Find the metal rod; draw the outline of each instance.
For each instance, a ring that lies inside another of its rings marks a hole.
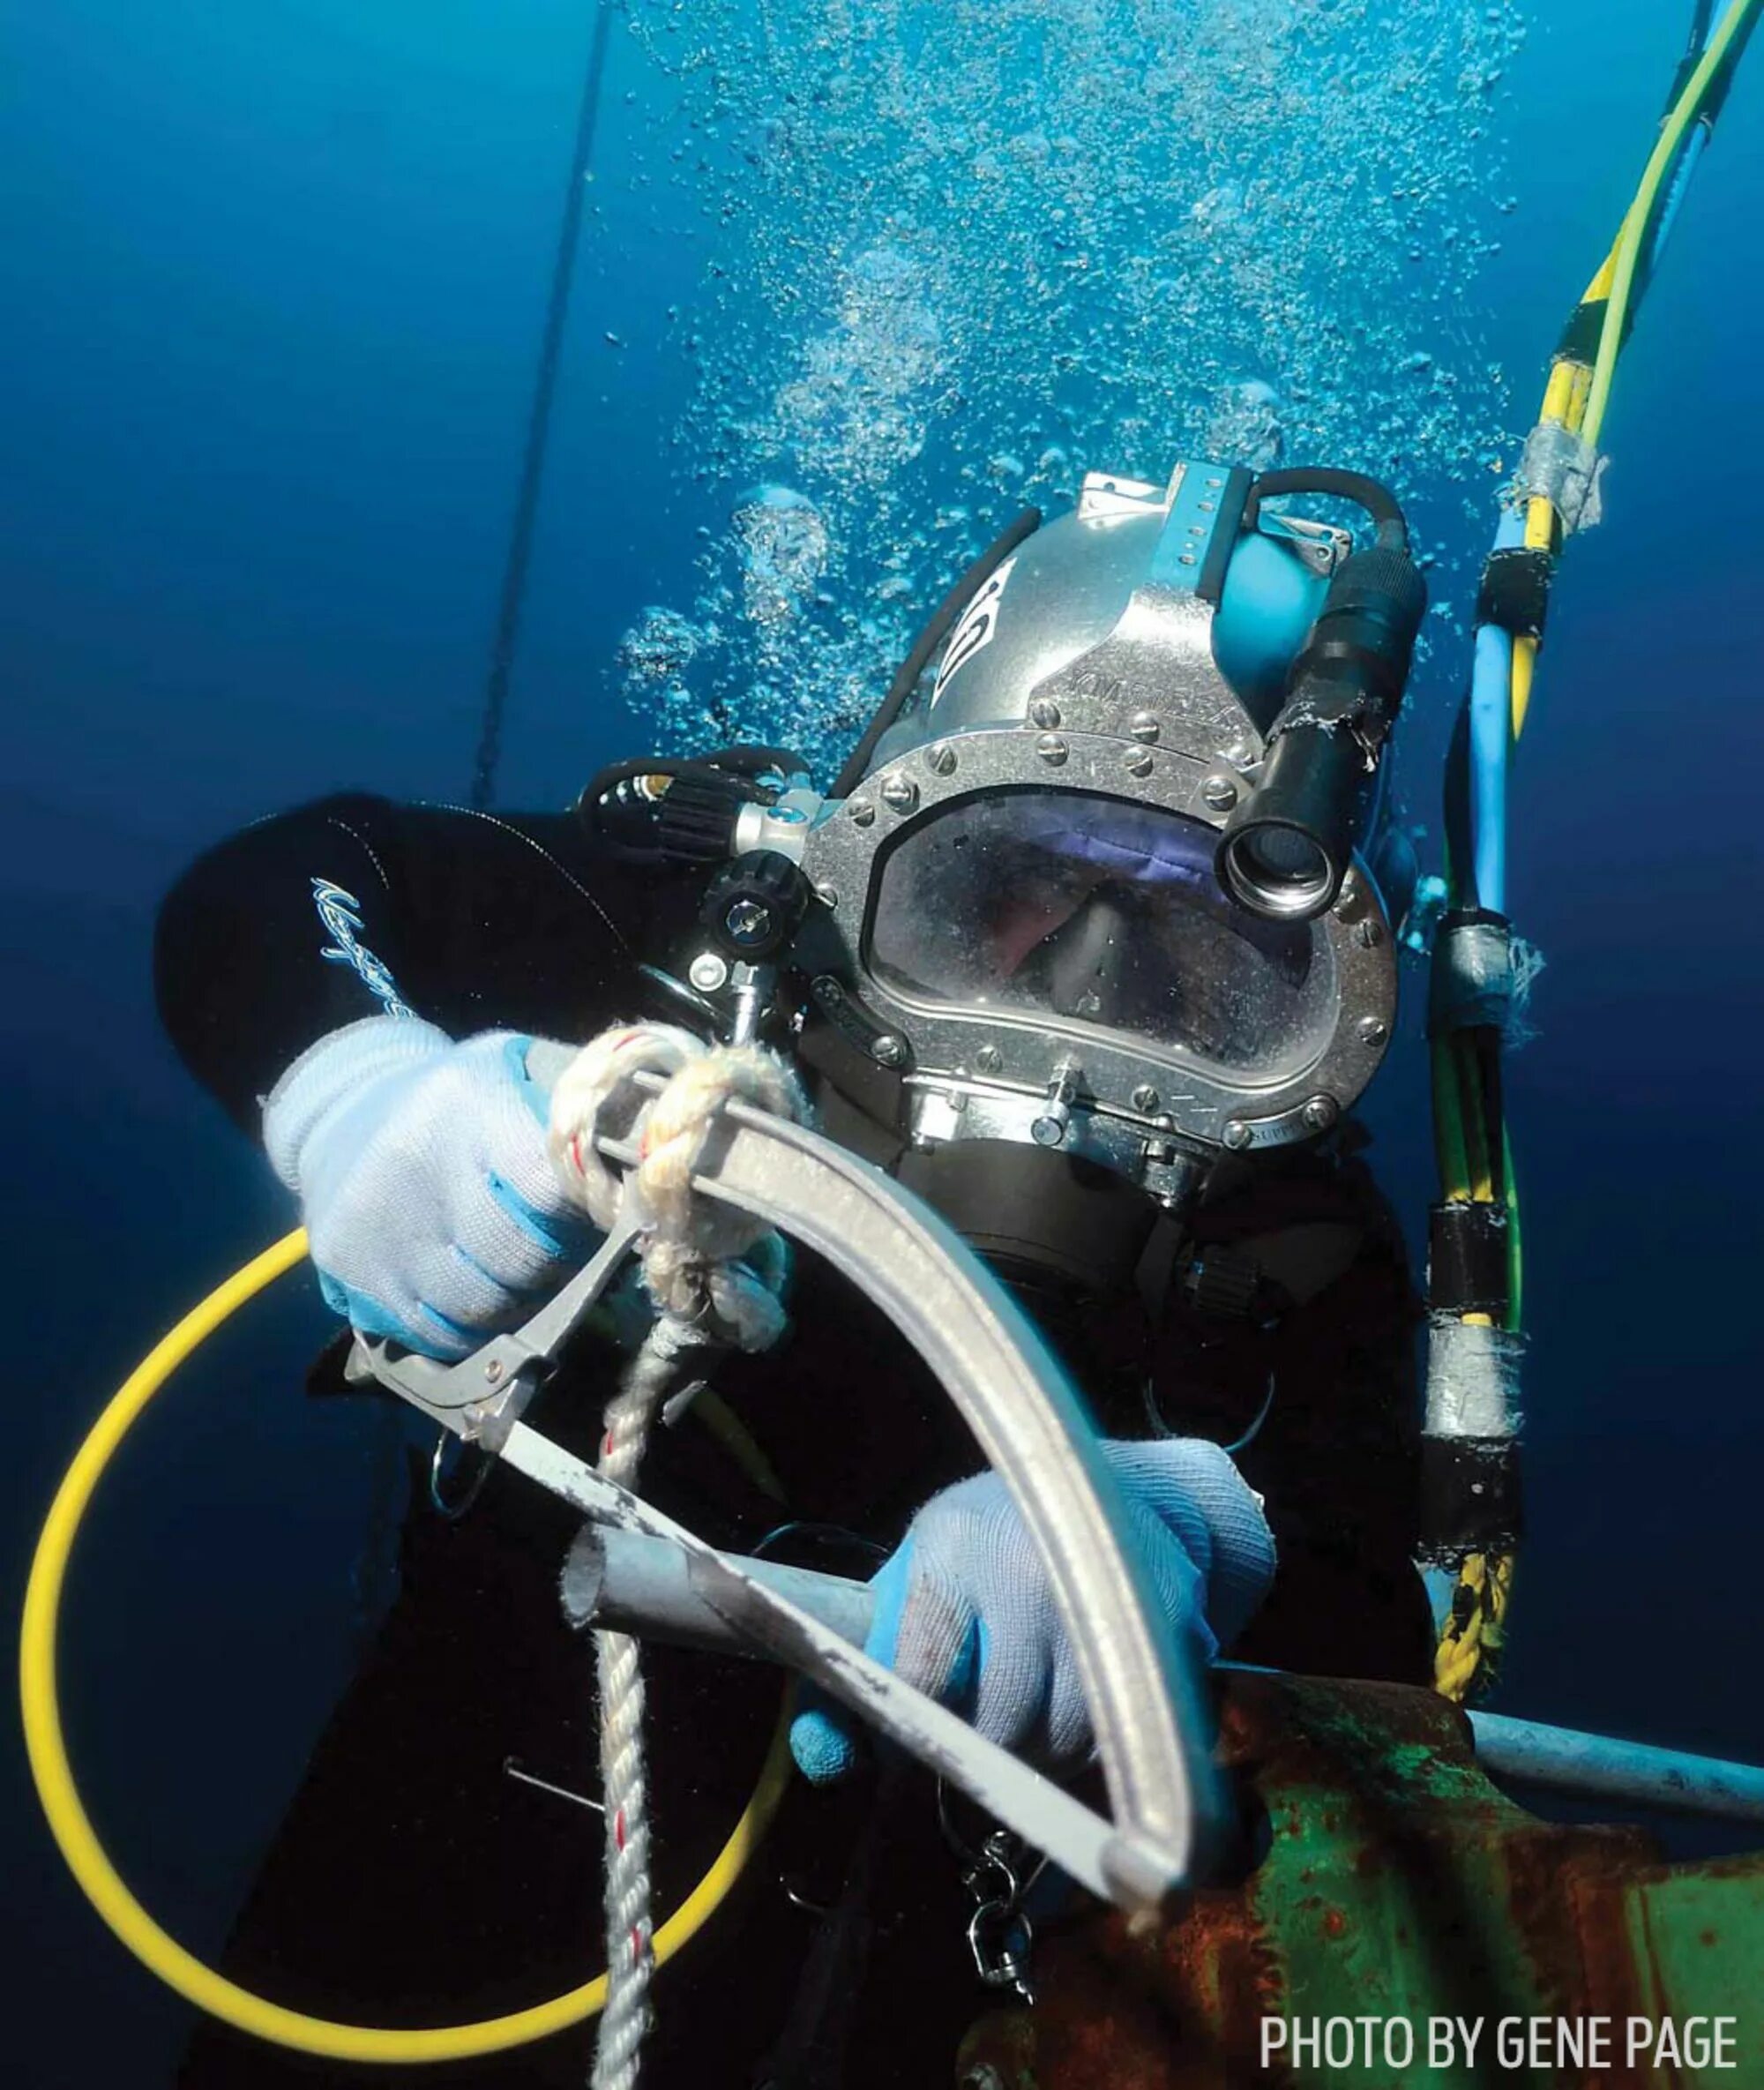
[[[1478,1760],[1486,1771],[1552,1790],[1734,1820],[1764,1821],[1764,1769],[1491,1713],[1471,1712],[1469,1717]],[[723,1653],[760,1652],[699,1592],[684,1556],[664,1541],[617,1528],[590,1527],[579,1540],[564,1576],[564,1601],[574,1623],[602,1622],[637,1634]],[[868,1584],[809,1569],[742,1559],[739,1566],[857,1645],[867,1635],[874,1599]]]
[[[503,1768],[505,1774],[519,1782],[599,1814],[605,1814],[603,1803],[541,1778],[526,1771],[518,1758],[512,1756],[505,1758]]]
[[[1479,1759],[1489,1771],[1554,1790],[1603,1797],[1673,1811],[1764,1823],[1764,1769],[1494,1714],[1473,1712],[1469,1715]]]

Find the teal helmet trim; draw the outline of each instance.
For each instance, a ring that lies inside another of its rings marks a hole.
[[[1332,557],[1338,540],[1334,532],[1301,533],[1302,526],[1270,518],[1270,529],[1243,532],[1232,551],[1213,626],[1214,658],[1226,681],[1256,715],[1273,715],[1282,701],[1292,663],[1320,611],[1327,588],[1327,569],[1319,570],[1319,553]]]

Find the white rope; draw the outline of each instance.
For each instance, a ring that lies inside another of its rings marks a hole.
[[[675,1383],[682,1353],[726,1345],[762,1350],[782,1332],[783,1243],[759,1220],[695,1195],[691,1181],[706,1139],[724,1102],[736,1096],[796,1120],[807,1114],[800,1089],[784,1063],[759,1047],[706,1047],[689,1033],[666,1026],[610,1030],[581,1051],[557,1082],[552,1094],[549,1146],[562,1177],[601,1227],[609,1228],[624,1201],[634,1198],[644,1222],[639,1249],[658,1318],[608,1407],[598,1471],[626,1487],[634,1487],[655,1411]],[[603,1630],[595,1635],[601,1712],[601,1759],[606,1839],[605,1912],[609,1988],[598,2036],[592,2090],[635,2090],[650,2012],[648,1993],[654,1969],[643,1722],[644,1690],[636,1638]],[[636,1142],[639,1166],[623,1180],[604,1162],[594,1142],[604,1136]],[[664,1073],[668,1085],[651,1100],[633,1084],[639,1071]]]

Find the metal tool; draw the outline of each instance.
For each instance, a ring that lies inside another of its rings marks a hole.
[[[518,1330],[493,1336],[469,1357],[451,1366],[407,1350],[392,1342],[357,1333],[344,1368],[353,1384],[377,1381],[460,1438],[499,1453],[533,1395],[556,1368],[564,1348],[601,1299],[634,1247],[639,1229],[636,1216],[622,1212],[599,1249],[580,1271]]]
[[[874,1168],[817,1135],[734,1100],[723,1105],[695,1170],[694,1188],[776,1225],[831,1262],[888,1313],[955,1401],[1040,1547],[1090,1706],[1113,1822],[1107,1820],[856,1649],[835,1630],[521,1421],[526,1406],[635,1245],[639,1225],[629,1208],[589,1265],[519,1330],[493,1337],[469,1359],[450,1367],[359,1337],[350,1357],[353,1376],[375,1378],[452,1432],[501,1457],[594,1519],[669,1541],[683,1552],[698,1599],[745,1639],[803,1673],[960,1787],[1088,1888],[1129,1909],[1158,1906],[1177,1887],[1210,1877],[1230,1846],[1234,1816],[1211,1756],[1211,1709],[1185,1647],[1151,1596],[1144,1566],[1119,1535],[1125,1527],[1116,1485],[1080,1399],[1032,1324],[970,1247],[929,1207]],[[600,1151],[624,1166],[636,1159],[629,1142],[601,1141]]]

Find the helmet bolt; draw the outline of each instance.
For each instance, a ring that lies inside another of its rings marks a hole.
[[[991,1045],[983,1045],[976,1051],[975,1062],[977,1069],[984,1075],[996,1075],[1001,1070],[1003,1063],[1002,1055],[998,1047]]]
[[[889,1067],[898,1067],[905,1064],[908,1056],[905,1041],[893,1033],[884,1033],[872,1039],[870,1049],[872,1058],[880,1065]]]
[[[1383,1044],[1389,1035],[1389,1025],[1382,1019],[1373,1016],[1363,1018],[1358,1026],[1358,1034],[1362,1041],[1369,1045],[1376,1045]]]
[[[917,804],[918,788],[909,778],[896,773],[886,777],[880,785],[879,794],[885,803],[897,813],[908,813]]]
[[[1141,711],[1134,715],[1129,722],[1128,730],[1130,736],[1137,741],[1147,744],[1155,743],[1160,737],[1161,726],[1158,717],[1148,712]]]
[[[829,883],[820,883],[814,888],[815,897],[823,905],[830,910],[838,909],[840,896],[837,888]]]
[[[1044,698],[1035,700],[1030,707],[1029,720],[1036,727],[1045,730],[1058,728],[1061,723],[1061,715],[1058,706],[1051,700]]]
[[[1309,1130],[1319,1132],[1327,1130],[1337,1120],[1338,1106],[1332,1097],[1320,1093],[1307,1100],[1301,1112],[1302,1121]]]
[[[873,803],[863,799],[855,799],[848,802],[847,809],[848,816],[854,823],[861,828],[865,828],[874,823],[876,816],[876,808]]]
[[[1227,811],[1237,803],[1239,790],[1234,779],[1222,774],[1213,774],[1204,779],[1201,787],[1201,796],[1204,803],[1213,811]]]
[[[1154,758],[1149,749],[1137,748],[1129,753],[1125,759],[1125,767],[1129,775],[1136,778],[1144,778],[1151,775],[1154,768]]]
[[[1066,740],[1050,733],[1043,736],[1036,743],[1036,752],[1044,761],[1051,765],[1059,766],[1066,761],[1069,751]]]
[[[1382,930],[1378,921],[1369,917],[1358,922],[1354,932],[1355,940],[1362,948],[1375,948],[1382,940]]]
[[[729,976],[729,966],[721,955],[714,952],[703,952],[692,960],[687,975],[691,985],[701,993],[710,993],[719,991],[726,985]]]
[[[936,775],[946,776],[955,771],[958,758],[955,750],[946,744],[936,744],[927,751],[925,760],[928,767]]]
[[[1160,1099],[1157,1090],[1149,1085],[1142,1084],[1133,1090],[1131,1099],[1134,1108],[1145,1114],[1156,1112]]]
[[[1254,1137],[1252,1127],[1246,1121],[1237,1119],[1226,1120],[1222,1135],[1223,1143],[1230,1150],[1241,1151],[1251,1146]]]
[[[737,943],[751,944],[764,940],[773,926],[772,910],[762,903],[751,898],[736,899],[724,916],[724,926],[730,938]]]

